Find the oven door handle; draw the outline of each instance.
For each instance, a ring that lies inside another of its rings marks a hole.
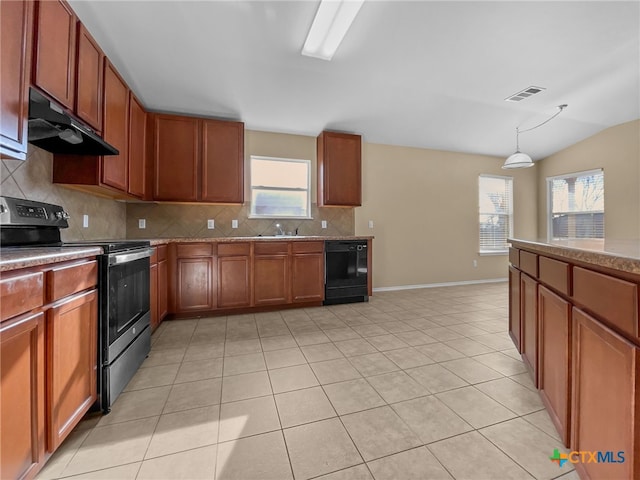
[[[151,257],[153,249],[151,248],[142,250],[128,253],[120,253],[110,254],[108,257],[108,262],[109,266],[117,265],[130,262],[141,259]]]

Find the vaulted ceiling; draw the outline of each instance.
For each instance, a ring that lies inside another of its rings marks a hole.
[[[315,135],[325,128],[360,133],[367,142],[401,145],[502,156],[510,155],[515,149],[515,128],[527,129],[554,114],[561,103],[570,105],[559,117],[543,127],[520,136],[520,147],[535,159],[543,158],[610,126],[640,118],[640,2],[582,1],[469,1],[366,1],[331,62],[302,56],[300,52],[319,1],[69,1],[126,80],[148,109],[243,120],[248,129]],[[515,104],[503,99],[531,85],[545,88],[544,92]]]

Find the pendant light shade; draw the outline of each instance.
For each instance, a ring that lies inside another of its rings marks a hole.
[[[528,154],[520,152],[519,147],[519,134],[533,130],[547,123],[561,113],[568,105],[564,104],[558,106],[559,111],[543,122],[535,126],[525,130],[520,130],[518,126],[516,129],[516,152],[511,155],[506,159],[502,169],[528,168],[534,166],[534,164],[531,158]]]
[[[507,158],[501,169],[526,168],[534,166],[534,164],[530,156],[521,152],[517,151]]]

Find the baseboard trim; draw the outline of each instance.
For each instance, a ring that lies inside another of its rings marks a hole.
[[[509,281],[507,277],[502,278],[488,279],[466,281],[450,282],[426,284],[408,285],[385,287],[374,287],[372,292],[377,292],[394,291],[403,290],[420,289],[441,287],[458,286],[480,284],[497,283]]]

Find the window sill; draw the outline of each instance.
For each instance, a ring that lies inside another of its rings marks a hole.
[[[508,249],[504,250],[496,251],[480,251],[479,254],[481,256],[493,256],[508,255]]]
[[[284,220],[282,221],[291,220],[313,220],[314,218],[310,216],[282,216],[260,215],[250,215],[246,218],[251,219],[263,219]]]

